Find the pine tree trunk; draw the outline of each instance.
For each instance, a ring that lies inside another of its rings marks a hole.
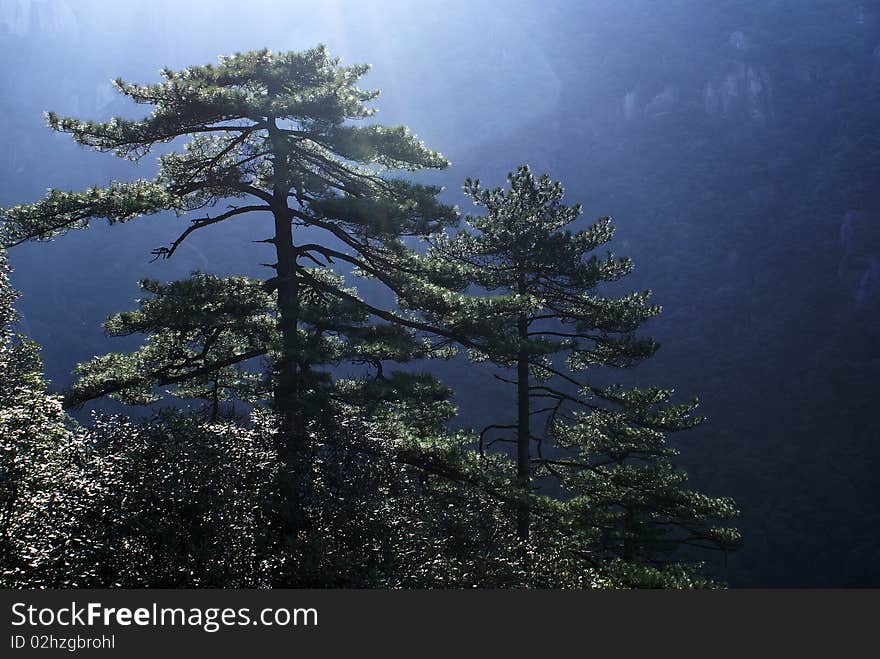
[[[277,287],[278,326],[282,339],[282,355],[275,367],[274,406],[282,420],[277,447],[282,466],[279,476],[280,501],[277,512],[279,529],[283,544],[293,543],[298,533],[304,526],[304,514],[302,506],[303,479],[306,471],[306,436],[302,411],[298,394],[297,369],[299,300],[299,283],[296,278],[297,264],[288,204],[289,176],[284,140],[278,131],[274,118],[268,119],[268,130],[274,156],[272,210],[274,217]],[[282,581],[278,585],[292,585]]]
[[[274,119],[270,117],[268,123],[274,158],[274,172],[272,209],[274,217],[277,285],[278,325],[282,340],[282,357],[276,365],[276,381],[273,394],[276,409],[281,416],[286,443],[285,453],[295,452],[295,443],[302,439],[301,434],[303,429],[302,416],[297,399],[297,372],[299,296],[299,288],[296,276],[296,255],[293,241],[292,228],[288,205],[289,183],[284,141],[278,131]]]
[[[520,347],[517,362],[517,405],[518,413],[517,462],[517,477],[518,483],[524,494],[530,493],[531,488],[530,475],[531,471],[530,464],[529,363],[527,350],[524,344],[527,338],[528,325],[525,314],[520,314],[518,321],[518,333],[520,341]],[[518,537],[522,540],[528,540],[529,534],[530,517],[527,503],[523,500],[518,507],[517,516],[517,529]]]
[[[297,336],[299,301],[298,281],[294,278],[296,273],[291,224],[285,202],[284,209],[275,212],[275,240],[277,263],[277,281],[278,325],[282,340],[282,355],[276,366],[276,380],[273,394],[275,407],[282,418],[285,434],[288,438],[288,444],[295,442],[302,429],[302,416],[297,399]]]

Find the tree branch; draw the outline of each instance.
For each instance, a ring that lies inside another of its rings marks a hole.
[[[190,234],[199,229],[218,223],[235,216],[254,211],[272,211],[271,207],[267,206],[247,206],[243,207],[238,207],[219,216],[213,217],[206,217],[198,220],[194,220],[190,226],[172,243],[170,247],[162,247],[152,250],[151,254],[155,255],[154,261],[160,258],[169,259],[180,245]]]

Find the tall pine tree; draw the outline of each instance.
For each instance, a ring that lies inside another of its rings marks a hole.
[[[309,294],[363,304],[337,280],[320,276],[314,271],[336,260],[375,273],[396,263],[405,236],[424,235],[457,218],[454,210],[435,201],[439,188],[415,184],[382,173],[395,168],[413,170],[446,167],[446,159],[417,140],[405,127],[355,126],[352,122],[370,117],[375,111],[366,106],[379,92],[360,90],[355,83],[368,69],[366,65],[343,66],[321,47],[302,52],[274,54],[266,50],[223,57],[219,65],[190,67],[181,71],[163,70],[164,82],[145,86],[116,80],[117,89],[137,103],[155,106],[151,114],[140,122],[117,118],[103,124],[47,114],[50,127],[70,134],[83,145],[136,160],[146,155],[154,145],[183,137],[191,138],[182,151],[160,156],[157,179],[114,183],[80,193],[52,190],[44,201],[4,210],[4,243],[8,246],[31,240],[45,240],[71,229],[84,227],[95,217],[118,223],[169,209],[183,215],[240,198],[229,210],[193,219],[175,240],[153,252],[168,259],[193,232],[250,213],[266,213],[272,235],[264,241],[275,248],[274,276],[265,281],[266,290],[277,291],[277,324],[282,342],[275,360],[274,401],[293,431],[302,432],[298,401],[303,376],[300,365],[302,300]],[[325,230],[330,245],[294,241],[294,226]],[[242,361],[254,355],[244,351]]]
[[[262,282],[201,276],[166,286],[146,281],[143,286],[156,297],[137,311],[111,318],[107,326],[112,334],[150,333],[150,343],[133,355],[108,355],[80,367],[82,379],[66,399],[70,406],[110,392],[130,402],[149,402],[153,385],[173,385],[181,395],[208,399],[216,416],[221,398],[233,390],[258,395],[246,363],[265,354],[271,361],[270,397],[283,422],[277,448],[285,464],[286,529],[293,534],[297,524],[297,490],[308,474],[308,426],[328,396],[314,365],[333,363],[345,356],[375,366],[381,377],[383,359],[409,359],[424,350],[408,330],[420,326],[387,309],[367,305],[330,267],[339,263],[383,280],[406,259],[405,237],[425,235],[457,219],[455,210],[436,201],[440,189],[389,175],[391,169],[445,168],[447,161],[404,128],[355,124],[375,113],[368,105],[379,92],[358,89],[357,80],[368,71],[367,65],[343,66],[322,47],[301,52],[273,53],[265,49],[222,58],[219,64],[162,71],[163,83],[143,85],[116,80],[117,89],[135,102],[154,108],[144,120],[113,119],[102,123],[47,114],[49,125],[86,146],[136,160],[148,154],[154,145],[187,138],[183,149],[160,156],[156,179],[119,182],[81,192],[51,190],[44,200],[3,210],[3,243],[9,246],[32,240],[46,240],[102,217],[114,225],[166,210],[191,218],[175,240],[153,251],[157,258],[170,258],[194,232],[251,214],[266,216],[270,236],[262,241],[274,247],[273,275]],[[394,395],[408,383],[401,381],[360,393]],[[323,232],[327,240],[296,239],[296,232],[306,228]],[[402,327],[373,327],[365,321],[378,318]],[[439,389],[422,388],[435,398]]]

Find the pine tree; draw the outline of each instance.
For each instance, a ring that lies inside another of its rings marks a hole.
[[[154,107],[144,120],[113,119],[104,123],[47,115],[51,128],[70,134],[82,145],[137,161],[158,144],[189,137],[183,149],[160,156],[156,179],[114,183],[79,193],[51,190],[44,200],[3,210],[3,243],[9,246],[32,240],[46,240],[102,217],[114,225],[168,210],[184,216],[208,209],[209,214],[193,217],[175,240],[154,250],[155,258],[170,258],[192,233],[249,214],[266,216],[271,235],[263,241],[275,249],[274,275],[262,282],[197,275],[190,281],[165,285],[145,281],[142,286],[155,297],[137,311],[112,317],[106,326],[112,334],[148,333],[149,343],[131,355],[106,355],[80,367],[82,378],[66,397],[68,407],[107,393],[131,402],[151,402],[155,385],[172,386],[179,395],[207,399],[213,416],[219,415],[221,399],[234,393],[254,400],[267,390],[282,421],[278,450],[284,463],[286,527],[293,534],[297,523],[297,489],[308,475],[310,422],[323,417],[319,410],[341,392],[315,367],[345,359],[375,366],[383,387],[358,388],[361,396],[396,395],[409,383],[385,379],[382,360],[422,356],[427,348],[408,331],[421,326],[394,312],[366,304],[330,267],[340,264],[393,285],[387,274],[407,261],[406,237],[425,235],[457,220],[457,211],[436,201],[440,188],[418,184],[387,174],[393,169],[445,168],[447,161],[404,128],[353,124],[375,113],[368,105],[379,92],[360,90],[355,83],[368,69],[366,65],[344,66],[322,47],[297,53],[248,52],[222,58],[219,64],[161,71],[165,81],[147,86],[116,80],[117,90],[137,103]],[[247,363],[264,354],[269,358],[272,378],[268,386],[259,384]],[[322,231],[326,242],[305,238],[295,243],[294,227]],[[373,326],[377,317],[397,326]],[[221,203],[234,205],[210,215]],[[423,387],[434,399],[440,390]]]
[[[597,289],[632,272],[630,259],[594,253],[613,236],[612,220],[606,216],[579,232],[568,228],[582,214],[580,205],[563,205],[563,186],[545,174],[537,179],[526,165],[508,176],[509,189],[484,189],[477,180],[466,180],[464,190],[486,214],[465,218],[472,229],[434,235],[429,256],[449,283],[459,276],[459,286],[474,285],[494,295],[476,300],[484,309],[475,315],[472,295],[445,296],[442,303],[427,289],[421,305],[436,322],[463,317],[454,329],[460,332],[467,321],[474,358],[489,360],[514,372],[512,378],[497,376],[516,387],[516,419],[512,422],[493,422],[481,431],[481,446],[491,432],[514,430],[516,450],[517,482],[523,494],[516,521],[519,538],[528,541],[534,503],[530,503],[536,478],[561,489],[566,504],[553,513],[567,518],[570,530],[586,540],[593,553],[633,564],[649,564],[665,551],[690,544],[715,547],[736,542],[736,531],[711,525],[713,520],[735,516],[732,502],[680,489],[685,477],[668,462],[676,452],[665,444],[665,433],[694,427],[702,420],[695,413],[696,401],[683,404],[671,403],[672,391],[655,389],[628,389],[591,383],[580,374],[595,372],[599,367],[627,368],[650,356],[659,348],[653,340],[635,333],[641,324],[659,313],[660,307],[649,304],[649,290],[608,298]],[[444,304],[454,307],[456,298],[468,314],[433,313]]]
[[[47,239],[71,229],[86,227],[92,218],[105,218],[112,224],[171,209],[182,215],[235,199],[245,200],[227,211],[191,220],[185,231],[169,245],[155,249],[155,255],[169,259],[192,232],[250,213],[267,213],[274,234],[266,240],[275,250],[274,276],[265,282],[267,290],[277,292],[277,322],[281,343],[275,363],[274,400],[293,429],[302,424],[297,400],[300,389],[300,327],[302,298],[311,294],[363,304],[336,280],[323,278],[305,264],[322,269],[335,260],[374,273],[396,262],[404,236],[423,235],[456,218],[455,211],[435,201],[439,189],[381,175],[384,170],[446,167],[446,159],[423,145],[405,127],[355,126],[350,122],[370,117],[374,110],[366,106],[379,92],[358,90],[355,82],[369,69],[366,65],[342,66],[321,47],[304,52],[274,54],[266,50],[223,57],[219,65],[190,67],[181,71],[163,70],[163,83],[143,86],[116,80],[117,89],[137,103],[155,106],[152,113],[141,122],[116,118],[104,124],[47,114],[50,127],[71,134],[80,144],[139,160],[155,145],[182,137],[192,138],[182,151],[159,156],[159,175],[153,181],[116,182],[78,194],[52,190],[44,201],[4,210],[4,242],[8,245]],[[346,251],[315,243],[294,244],[293,226],[321,229]]]

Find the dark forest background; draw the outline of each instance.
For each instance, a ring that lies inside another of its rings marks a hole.
[[[623,382],[674,386],[681,395],[699,394],[708,422],[677,440],[694,486],[711,494],[733,496],[742,511],[743,547],[716,568],[732,586],[880,586],[880,312],[880,4],[847,0],[599,0],[587,2],[228,2],[0,0],[0,117],[0,206],[38,199],[49,186],[72,189],[151,174],[150,158],[137,166],[85,151],[43,126],[42,111],[99,119],[138,112],[111,90],[111,77],[151,83],[161,68],[212,62],[218,54],[264,47],[298,50],[322,42],[348,62],[369,62],[375,67],[365,83],[382,89],[379,118],[385,124],[404,123],[452,160],[451,168],[429,178],[447,185],[446,199],[468,209],[458,188],[467,175],[496,185],[521,162],[563,181],[569,202],[583,201],[586,221],[610,213],[619,227],[612,247],[637,263],[626,288],[651,288],[664,313],[647,327],[664,347],[651,361],[619,376]],[[135,346],[104,336],[100,322],[110,313],[130,307],[142,276],[173,280],[197,269],[224,275],[252,262],[237,245],[242,236],[262,237],[248,219],[193,238],[171,262],[150,263],[150,250],[178,233],[171,215],[145,218],[124,228],[95,227],[44,245],[24,245],[10,253],[22,330],[42,345],[47,375],[56,389],[70,382],[71,366],[96,354]],[[455,389],[463,424],[484,406],[512,407],[511,393],[485,370],[477,376],[451,363],[435,366]]]

